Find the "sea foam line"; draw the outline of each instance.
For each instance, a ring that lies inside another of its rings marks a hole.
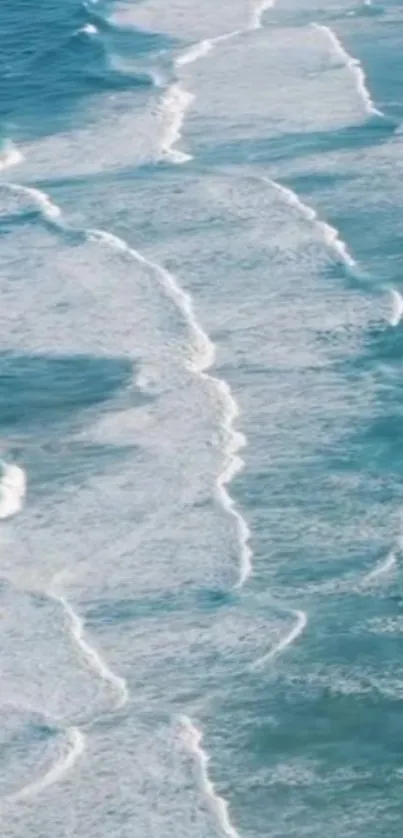
[[[264,176],[259,178],[274,188],[286,198],[289,205],[294,207],[308,220],[316,224],[322,232],[326,245],[331,249],[336,252],[338,256],[347,267],[352,270],[357,268],[357,263],[349,251],[347,245],[341,240],[338,230],[319,218],[317,213],[313,208],[306,204],[299,198],[297,194],[290,189]]]
[[[226,487],[245,464],[238,452],[246,443],[246,437],[234,429],[234,421],[240,412],[228,383],[206,372],[213,365],[215,357],[215,346],[198,322],[194,310],[191,296],[183,290],[172,274],[153,261],[149,260],[136,250],[130,247],[122,239],[103,231],[94,229],[87,232],[91,240],[102,241],[120,251],[124,251],[131,255],[136,261],[152,270],[158,276],[164,290],[173,301],[186,322],[190,335],[194,354],[188,365],[191,371],[214,385],[223,407],[222,429],[226,437],[224,456],[225,460],[223,469],[216,481],[216,495],[223,509],[235,519],[240,553],[239,577],[234,587],[239,588],[243,586],[252,571],[252,552],[249,546],[250,532],[248,525],[236,506]]]
[[[363,584],[368,584],[391,571],[396,565],[396,557],[395,553],[392,549],[384,559],[377,564],[373,570],[366,574],[362,581]]]
[[[288,632],[265,654],[251,664],[250,669],[253,670],[259,669],[270,660],[277,656],[281,652],[294,642],[302,633],[306,626],[308,621],[306,613],[301,610],[293,610],[293,613],[296,618],[295,623],[289,632]]]
[[[58,226],[60,226],[61,212],[60,208],[54,203],[46,193],[38,189],[31,187],[26,187],[18,184],[8,183],[4,185],[11,193],[24,195],[31,199],[44,219],[46,221]]]
[[[182,164],[192,159],[192,155],[185,153],[173,147],[179,142],[181,136],[181,129],[183,124],[186,111],[190,105],[194,98],[192,94],[185,90],[177,82],[170,87],[161,101],[160,110],[164,120],[168,119],[168,125],[162,142],[161,149],[161,154],[175,164]]]
[[[374,115],[384,117],[383,112],[376,108],[373,102],[366,84],[366,77],[360,61],[348,53],[345,49],[342,43],[332,29],[322,24],[314,23],[311,24],[313,28],[324,33],[330,41],[333,46],[336,53],[343,61],[355,78],[357,90],[363,101],[367,113]]]
[[[99,653],[84,637],[84,622],[75,611],[63,595],[57,592],[54,581],[48,593],[49,596],[60,604],[70,620],[72,636],[88,663],[90,667],[99,677],[112,685],[117,694],[115,709],[120,709],[127,703],[129,696],[127,685],[125,679],[113,673],[104,661]]]
[[[242,30],[235,30],[218,36],[216,36],[210,39],[204,39],[201,41],[193,44],[183,52],[176,57],[175,62],[175,66],[179,67],[193,63],[200,58],[205,56],[212,51],[216,44],[230,40],[240,34]]]
[[[194,758],[199,782],[201,790],[205,796],[210,810],[216,819],[219,826],[223,834],[230,838],[239,838],[239,834],[231,823],[229,813],[229,806],[226,800],[216,792],[214,785],[209,776],[208,770],[209,756],[201,745],[203,737],[201,732],[192,722],[188,716],[182,716],[180,720],[183,728],[183,739],[185,746]]]
[[[254,6],[252,10],[250,23],[248,28],[251,30],[256,30],[262,28],[262,20],[264,12],[268,9],[274,7],[275,3],[275,0],[262,0]]]
[[[191,154],[183,152],[175,147],[181,138],[181,132],[186,112],[194,99],[193,94],[183,88],[179,83],[175,82],[168,90],[161,101],[159,109],[164,121],[169,121],[161,147],[161,152],[164,157],[175,164],[181,164],[189,161],[193,158]],[[176,67],[181,67],[192,63],[209,53],[217,43],[228,40],[239,34],[238,30],[209,39],[205,39],[192,45],[177,57],[174,63]]]
[[[50,786],[61,780],[69,770],[73,767],[77,760],[83,752],[85,747],[85,736],[78,728],[72,727],[67,730],[67,742],[68,750],[49,770],[45,775],[36,781],[27,785],[18,791],[3,798],[1,802],[18,802],[35,796]]]
[[[213,39],[205,39],[194,44],[178,56],[175,61],[175,65],[179,67],[192,63],[209,53],[214,48]]]

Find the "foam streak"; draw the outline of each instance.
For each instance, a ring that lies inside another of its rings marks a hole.
[[[161,102],[160,111],[164,122],[168,122],[161,148],[162,155],[171,162],[177,164],[182,164],[192,159],[192,156],[175,148],[175,146],[181,138],[181,131],[186,111],[193,100],[193,95],[186,91],[178,83],[174,83],[168,90]]]
[[[225,512],[230,514],[236,521],[238,541],[240,550],[240,563],[239,576],[235,586],[239,588],[243,586],[252,571],[252,552],[248,544],[250,533],[247,523],[238,510],[226,487],[237,473],[243,468],[244,462],[237,453],[246,443],[245,436],[234,429],[233,424],[240,411],[228,383],[205,372],[213,365],[215,357],[215,346],[199,324],[195,314],[191,297],[181,287],[174,276],[155,262],[147,259],[139,252],[131,248],[123,240],[97,229],[88,231],[89,237],[93,240],[102,241],[118,250],[127,252],[138,262],[152,270],[159,280],[163,288],[176,305],[189,329],[193,353],[189,363],[189,369],[193,372],[214,385],[223,408],[222,428],[226,437],[225,450],[225,461],[223,470],[216,480],[216,495]]]
[[[26,479],[25,472],[21,468],[14,464],[7,464],[3,462],[2,465],[3,474],[0,480],[0,520],[6,519],[14,515],[20,511],[26,491]]]
[[[67,730],[68,747],[67,751],[50,769],[43,777],[32,783],[27,785],[17,792],[2,799],[5,802],[19,802],[34,797],[41,792],[50,786],[61,780],[74,765],[84,750],[85,746],[85,738],[83,733],[77,728],[73,727]]]
[[[229,40],[240,34],[240,30],[235,30],[232,32],[228,33],[209,39],[205,39],[194,44],[182,53],[176,58],[175,65],[179,67],[192,63],[208,54],[214,48],[216,44]]]
[[[295,623],[291,630],[280,639],[278,643],[274,645],[270,651],[254,662],[251,666],[251,670],[260,669],[265,664],[276,656],[294,642],[303,632],[307,624],[307,615],[302,610],[294,610],[294,614],[296,618]]]
[[[9,140],[4,143],[3,148],[0,152],[0,171],[2,171],[23,162],[24,158],[22,154],[14,145],[10,140]]]
[[[390,325],[394,327],[398,326],[401,320],[403,313],[403,299],[401,294],[395,289],[391,289],[390,294],[392,302],[392,311],[389,320]]]
[[[59,226],[61,217],[61,210],[57,205],[53,203],[47,194],[35,188],[27,187],[17,184],[7,184],[7,187],[12,193],[24,195],[30,198],[42,216],[46,221]]]
[[[384,560],[378,563],[372,571],[371,571],[364,577],[363,582],[365,584],[371,583],[376,580],[381,576],[386,574],[393,569],[396,565],[396,556],[394,551],[390,551]]]
[[[260,0],[254,7],[251,14],[251,18],[250,22],[249,29],[253,30],[262,29],[262,20],[264,12],[275,5],[275,0]]]
[[[125,680],[111,671],[98,652],[84,637],[84,625],[83,621],[76,613],[64,596],[51,587],[49,592],[49,596],[60,604],[70,620],[72,637],[77,645],[80,649],[92,670],[102,679],[112,685],[117,696],[116,700],[115,709],[120,709],[127,703],[129,696],[127,685]]]
[[[320,220],[315,210],[306,204],[290,189],[266,177],[260,179],[267,183],[283,195],[286,199],[290,206],[294,207],[308,220],[317,225],[322,232],[324,240],[327,246],[336,253],[339,259],[351,270],[356,268],[357,264],[336,229],[324,221]]]
[[[229,815],[229,807],[227,801],[216,792],[214,785],[209,776],[208,769],[209,758],[206,752],[201,745],[203,737],[201,732],[186,715],[181,718],[183,728],[183,737],[185,745],[195,760],[195,764],[198,782],[201,790],[205,797],[210,810],[215,818],[223,834],[229,838],[239,838],[239,834],[231,823]]]
[[[337,55],[342,59],[344,64],[351,72],[355,79],[357,90],[363,101],[367,113],[378,116],[385,116],[382,112],[375,107],[366,84],[366,77],[364,71],[360,62],[346,51],[343,45],[331,28],[321,24],[312,23],[313,28],[324,33],[330,41]]]

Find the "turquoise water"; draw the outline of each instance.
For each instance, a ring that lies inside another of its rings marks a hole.
[[[401,2],[282,0],[276,2],[153,0],[96,3],[4,1],[0,10],[0,260],[0,420],[1,674],[0,819],[3,838],[255,837],[400,836],[402,813],[402,495],[402,283],[401,276],[403,141],[402,57],[403,9]]]

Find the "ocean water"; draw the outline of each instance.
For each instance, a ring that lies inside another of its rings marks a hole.
[[[3,838],[291,838],[376,838],[401,835],[403,764],[403,593],[401,567],[403,556],[403,258],[403,6],[401,0],[224,0],[110,0],[3,0],[0,6],[0,626],[0,833]]]

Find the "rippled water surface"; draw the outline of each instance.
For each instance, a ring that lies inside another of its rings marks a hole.
[[[213,838],[312,838],[400,836],[402,814],[402,513],[403,441],[402,338],[403,8],[401,1],[225,0],[128,0],[105,2],[3,0],[0,10],[0,550],[1,686],[0,707],[0,819],[3,838]]]

